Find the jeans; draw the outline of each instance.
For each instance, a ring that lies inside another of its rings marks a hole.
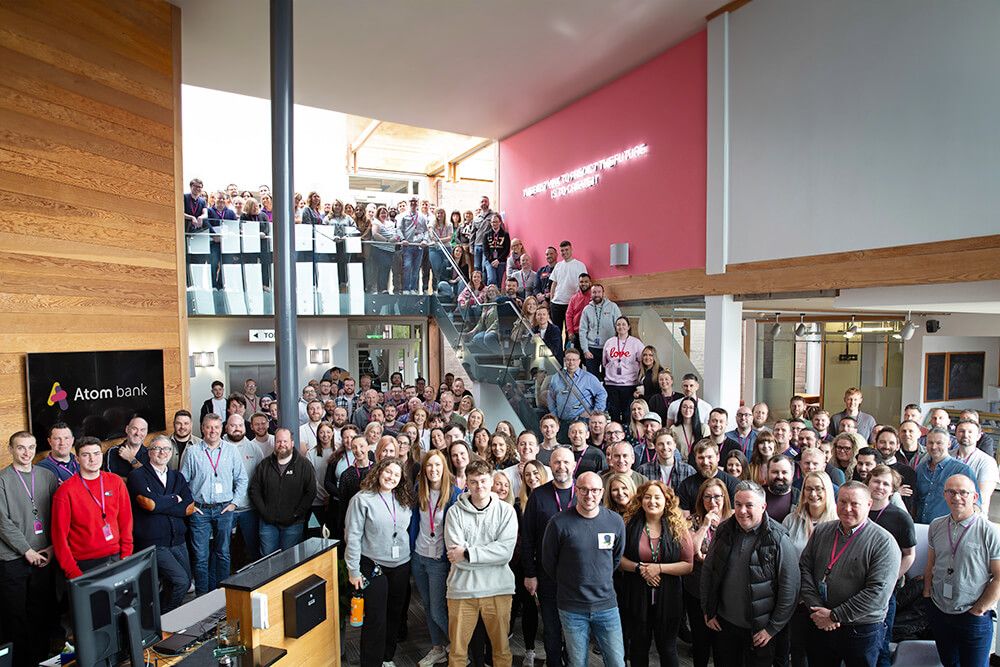
[[[993,629],[992,625],[995,612],[990,611],[982,616],[976,616],[968,612],[961,614],[947,614],[939,610],[933,602],[929,600],[928,609],[928,619],[934,638],[940,660],[945,667],[986,667],[989,663]]]
[[[282,526],[271,524],[261,520],[259,527],[260,546],[263,554],[270,554],[277,550],[289,549],[303,540],[305,523],[300,521],[288,526]]]
[[[183,544],[172,546],[156,546],[157,567],[160,582],[163,586],[160,595],[161,613],[166,613],[180,606],[190,586],[192,576],[187,545]]]
[[[506,262],[498,259],[498,264],[495,268],[491,263],[484,260],[485,280],[486,284],[501,287],[501,281],[505,276]]]
[[[431,246],[428,251],[431,268],[434,280],[440,282],[442,278],[445,268],[448,264],[448,258],[444,250],[439,246]],[[434,284],[427,280],[427,285]]]
[[[889,601],[888,608],[885,620],[885,631],[877,662],[878,667],[890,667],[892,663],[890,649],[890,645],[897,603],[896,596],[896,589],[894,589]]]
[[[416,291],[418,288],[419,274],[425,248],[413,245],[402,247],[403,257],[403,287],[404,291]]]
[[[243,541],[246,553],[244,555],[245,563],[237,563],[237,567],[248,564],[257,560],[261,557],[259,538],[259,520],[257,512],[253,509],[237,510],[234,519],[239,533]]]
[[[486,332],[480,332],[475,334],[469,343],[469,350],[475,354],[494,355],[501,353],[501,348],[499,336],[494,332],[488,331]]]
[[[446,596],[446,581],[450,567],[448,562],[423,556],[414,552],[411,559],[412,574],[426,613],[428,629],[432,646],[445,646],[448,642],[448,612]]]
[[[376,293],[387,292],[389,283],[389,277],[392,266],[395,253],[392,251],[385,250],[372,246],[370,250],[369,258],[372,265],[372,279],[369,283],[367,291]]]
[[[588,613],[577,613],[560,609],[559,614],[565,639],[568,656],[569,667],[585,667],[589,662],[589,645],[591,634],[595,638],[600,649],[604,666],[609,667],[624,667],[624,650],[620,618],[617,607],[601,611]]]
[[[822,631],[813,624],[810,630],[807,647],[807,654],[810,667],[839,667],[842,663],[847,667],[874,667],[877,661],[885,627],[882,622],[874,623],[842,626],[834,631]]]
[[[218,588],[219,582],[228,577],[230,568],[230,542],[232,529],[236,512],[221,512],[225,505],[218,504],[201,507],[189,517],[189,524],[194,561],[193,566],[196,594],[201,596]]]
[[[437,296],[444,301],[452,301],[455,297],[455,287],[449,281],[439,281],[437,288]]]
[[[473,269],[479,271],[484,271],[483,266],[483,257],[484,249],[482,244],[475,244],[473,248]]]

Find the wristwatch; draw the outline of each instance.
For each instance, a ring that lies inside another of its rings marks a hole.
[[[840,623],[839,619],[834,611],[831,611],[829,617],[832,622],[836,623]]]

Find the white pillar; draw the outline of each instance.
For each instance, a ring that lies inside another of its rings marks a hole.
[[[806,344],[806,363],[805,388],[807,394],[819,395],[821,391],[822,363],[822,342],[809,340]]]
[[[714,407],[723,407],[733,416],[740,403],[742,347],[742,304],[734,301],[731,295],[706,296],[705,327],[705,376],[702,383],[704,398]]]

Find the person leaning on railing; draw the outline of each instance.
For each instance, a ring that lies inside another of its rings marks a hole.
[[[370,244],[369,258],[373,267],[372,272],[374,276],[374,293],[387,293],[389,274],[392,267],[396,249],[396,245],[400,239],[399,232],[395,224],[388,216],[388,209],[384,206],[379,206],[370,230],[372,239],[375,243]]]

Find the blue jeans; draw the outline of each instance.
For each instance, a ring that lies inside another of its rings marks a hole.
[[[392,268],[395,252],[381,249],[371,246],[369,254],[369,259],[372,266],[371,279],[366,287],[368,292],[387,292],[388,290],[390,272]]]
[[[192,548],[194,556],[193,570],[196,592],[199,596],[215,590],[219,586],[219,582],[229,576],[230,564],[230,539],[236,512],[222,513],[223,504],[211,506],[203,506],[189,517]]]
[[[257,560],[261,557],[259,539],[259,519],[256,511],[251,509],[237,511],[235,517],[235,523],[245,545],[247,562],[252,562]]]
[[[475,244],[473,247],[473,266],[474,270],[483,271],[483,259],[484,249],[482,244]]]
[[[447,281],[439,281],[437,288],[437,294],[439,298],[445,301],[452,301],[455,297],[455,290],[452,284]]]
[[[403,256],[403,289],[409,291],[416,291],[418,287],[419,274],[425,248],[417,246],[407,246],[402,248]]]
[[[847,667],[870,667],[876,664],[885,628],[883,622],[843,626],[833,631],[822,631],[813,624],[810,629],[807,653],[810,667],[839,667],[842,663]]]
[[[429,633],[432,646],[443,646],[448,644],[448,613],[446,595],[446,582],[450,567],[446,560],[428,558],[413,552],[411,560],[411,571],[426,613]]]
[[[491,331],[475,333],[469,344],[469,350],[475,354],[494,355],[499,354],[501,350],[500,340],[497,333]]]
[[[190,586],[192,576],[187,545],[182,543],[176,546],[156,546],[157,567],[160,583],[164,585],[160,595],[161,613],[166,613],[180,606]]]
[[[592,634],[595,638],[601,651],[603,663],[606,667],[624,667],[624,650],[622,629],[618,608],[614,607],[603,611],[588,613],[577,613],[560,609],[559,614],[568,655],[568,663],[570,667],[585,667],[589,661],[589,642]]]
[[[890,649],[889,645],[892,639],[892,633],[897,604],[895,587],[889,601],[886,617],[884,622],[885,626],[885,631],[877,662],[878,667],[891,667],[892,663]]]
[[[262,554],[267,555],[279,550],[289,549],[302,541],[304,532],[304,522],[297,522],[289,526],[279,526],[275,524],[271,524],[261,520],[259,526],[260,545]]]
[[[428,248],[428,255],[434,280],[440,281],[448,262],[448,257],[444,250],[439,246],[432,246]]]
[[[486,284],[502,287],[501,281],[505,276],[506,265],[505,261],[498,261],[498,266],[495,267],[484,259],[485,280]]]
[[[989,663],[989,659],[992,642],[992,625],[995,612],[990,611],[982,616],[976,616],[968,612],[961,614],[947,614],[939,610],[933,602],[929,601],[928,621],[932,630],[940,660],[945,667],[986,667]]]

